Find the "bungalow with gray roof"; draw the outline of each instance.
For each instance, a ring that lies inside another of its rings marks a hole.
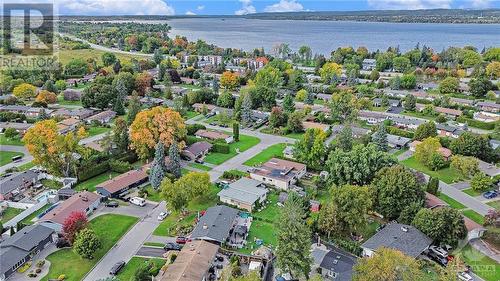
[[[357,262],[357,257],[337,247],[333,246],[328,249],[322,245],[314,248],[311,254],[313,258],[313,270],[316,269],[321,275],[325,280],[346,281],[352,281],[353,269],[354,266]]]
[[[26,171],[8,174],[0,178],[0,201],[5,200],[15,200],[22,195],[23,191],[31,187],[35,186],[44,175],[43,173],[33,170],[26,170]]]
[[[86,118],[85,121],[88,123],[97,122],[101,124],[106,124],[110,122],[118,114],[114,111],[110,110],[106,110]]]
[[[405,148],[411,141],[411,139],[409,138],[399,136],[390,134],[387,134],[387,139],[389,147],[399,149]]]
[[[236,223],[236,219],[239,213],[239,210],[226,206],[218,205],[207,209],[205,213],[199,220],[190,237],[193,240],[205,240],[219,245],[227,241]]]
[[[244,177],[235,182],[231,183],[228,188],[223,189],[218,193],[219,199],[222,202],[231,205],[233,205],[240,209],[245,209],[251,213],[256,204],[260,204],[263,203],[267,196],[268,190],[262,182],[248,178]]]
[[[489,102],[479,102],[475,105],[479,108],[484,111],[489,112],[496,113],[500,112],[500,104]]]

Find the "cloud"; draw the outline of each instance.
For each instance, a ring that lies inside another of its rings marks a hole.
[[[199,7],[198,5],[196,9],[199,11],[200,11],[204,10],[205,6],[203,5],[199,5]]]
[[[193,16],[197,14],[191,11],[187,11],[185,14],[186,15],[188,15]]]
[[[397,10],[406,10],[427,9],[433,9],[442,8],[446,9],[451,7],[452,0],[368,0],[368,5],[376,9]]]
[[[272,5],[266,6],[264,10],[266,12],[292,12],[303,11],[304,9],[302,5],[295,0],[279,0],[281,1],[277,3]]]
[[[68,14],[89,15],[175,15],[175,9],[162,0],[122,0],[118,1],[114,0],[56,0],[59,9],[59,13],[64,15]]]
[[[252,4],[252,0],[240,0],[238,1],[242,3],[242,8],[236,11],[235,12],[236,15],[244,15],[249,14],[256,13],[256,9],[255,8]]]
[[[491,3],[491,0],[471,0],[470,3],[470,7],[475,8],[489,8]]]

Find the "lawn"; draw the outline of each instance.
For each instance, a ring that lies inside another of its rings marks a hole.
[[[477,191],[471,188],[466,189],[462,190],[465,193],[469,195],[474,197],[476,196],[480,196],[482,193],[482,191]]]
[[[299,132],[301,133],[289,133],[284,136],[287,137],[295,139],[300,140],[303,138],[304,132]]]
[[[20,138],[6,138],[4,134],[0,134],[0,145],[11,145],[22,146],[24,145]]]
[[[3,166],[8,164],[12,162],[12,160],[11,158],[15,156],[24,156],[24,154],[19,152],[4,151],[0,151],[0,166]]]
[[[23,209],[19,209],[10,207],[7,207],[4,211],[0,217],[0,222],[5,223],[7,222],[19,214],[23,211],[24,211]]]
[[[479,224],[482,225],[484,224],[484,217],[478,213],[472,210],[466,210],[462,211],[463,215],[474,221]]]
[[[189,163],[189,166],[203,171],[209,171],[213,169],[209,167],[199,163],[195,163],[196,162],[192,163]]]
[[[285,149],[286,145],[285,143],[278,143],[280,144],[275,144],[263,150],[259,153],[245,162],[244,161],[244,165],[250,166],[254,166],[265,162],[274,157],[282,157],[283,155],[283,150]]]
[[[186,113],[182,116],[187,120],[193,118],[199,115],[199,113],[195,111],[186,111]]]
[[[161,200],[160,196],[160,192],[158,190],[154,190],[152,186],[151,185],[147,185],[146,188],[148,194],[146,199],[152,201],[156,202],[160,202]]]
[[[294,133],[289,133],[285,135],[278,133],[277,133],[272,129],[268,127],[265,127],[260,130],[261,134],[262,133],[275,135],[287,137],[299,140],[303,138],[304,132]]]
[[[29,163],[26,163],[18,167],[20,171],[24,171],[29,169],[35,166],[36,165],[32,162],[27,162]]]
[[[459,253],[462,257],[465,263],[471,266],[473,272],[483,279],[487,281],[496,281],[500,280],[500,267],[498,263],[494,260],[484,255],[480,252],[473,248],[469,245],[468,245],[461,249]]]
[[[177,227],[184,226],[193,225],[199,210],[200,211],[205,210],[209,207],[215,205],[218,201],[217,193],[221,190],[213,184],[208,194],[204,195],[194,199],[188,204],[187,209],[188,210],[187,215],[183,216],[178,212],[173,212],[157,227],[153,233],[153,235],[164,236],[176,236],[177,234],[175,230]]]
[[[265,201],[269,201],[271,202],[266,204],[268,205],[262,211],[253,213],[252,216],[257,218],[261,218],[261,219],[270,221],[275,222],[278,218],[280,212],[280,208],[277,204],[279,195],[276,193],[272,192],[267,196],[267,200]]]
[[[90,59],[94,59],[98,62],[96,63],[101,65],[103,64],[101,58],[102,54],[106,52],[104,51],[93,49],[82,49],[78,50],[60,50],[57,55],[60,62],[65,65],[74,58],[78,58],[87,61]],[[143,59],[148,58],[145,56],[133,55],[117,53],[114,53],[117,58],[123,63],[126,62],[130,62],[132,58]]]
[[[26,225],[30,225],[34,223],[32,220],[37,216],[46,210],[53,205],[50,203],[48,203],[42,207],[38,210],[34,212],[22,220],[21,222]]]
[[[88,137],[93,136],[108,132],[112,130],[111,128],[105,127],[92,126],[87,129]]]
[[[246,247],[239,250],[239,252],[247,254],[251,253],[254,250],[258,248],[255,239],[261,239],[264,245],[268,246],[274,249],[277,243],[277,233],[276,228],[273,224],[266,222],[258,220],[254,220],[251,225],[248,238],[247,237],[247,242],[248,242]]]
[[[145,264],[149,262],[153,262],[158,268],[164,265],[166,261],[166,260],[161,259],[157,258],[151,259],[140,257],[132,257],[123,268],[117,276],[117,279],[121,281],[134,281],[135,279],[135,273],[139,267],[140,268],[143,264]]]
[[[446,202],[451,208],[458,209],[465,209],[466,207],[466,206],[457,201],[450,197],[442,193],[440,193],[438,197],[442,200]]]
[[[41,182],[43,185],[43,186],[51,189],[55,189],[57,190],[62,188],[63,187],[62,183],[55,180],[46,179],[42,179]]]
[[[492,201],[487,203],[487,205],[488,205],[496,209],[496,210],[500,210],[500,200],[496,200],[498,201]]]
[[[78,191],[87,190],[93,192],[96,190],[96,185],[97,185],[119,175],[119,173],[113,172],[107,172],[84,181],[77,184],[74,189]]]
[[[41,280],[55,279],[62,274],[66,274],[66,281],[78,280],[82,280],[85,274],[90,271],[93,267],[109,250],[138,220],[137,218],[129,216],[113,214],[105,214],[90,221],[90,227],[95,231],[101,242],[102,246],[95,254],[94,259],[90,260],[84,259],[79,256],[69,248],[59,250],[49,255],[47,258],[51,263],[48,275]]]
[[[445,168],[438,171],[432,171],[427,168],[417,161],[413,155],[406,160],[399,162],[406,166],[424,173],[428,175],[439,179],[444,182],[450,184],[454,182],[457,182],[463,179],[459,172],[452,168]]]
[[[209,153],[204,160],[207,162],[215,165],[219,165],[231,158],[237,155],[237,148],[241,152],[245,151],[252,147],[256,145],[260,142],[260,138],[244,135],[240,135],[240,139],[238,142],[234,142],[229,145],[230,149],[230,153],[226,154],[222,153],[214,152]]]
[[[82,106],[82,102],[80,100],[72,101],[68,100],[64,100],[64,96],[62,94],[58,96],[57,104],[58,103],[60,105],[65,105],[78,106]],[[81,85],[85,85],[83,84],[78,84]]]

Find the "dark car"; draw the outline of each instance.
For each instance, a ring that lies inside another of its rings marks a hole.
[[[176,243],[180,244],[184,244],[187,243],[188,239],[186,237],[178,236],[176,239]]]
[[[114,201],[109,201],[107,202],[106,202],[105,206],[108,207],[110,207],[115,208],[119,206],[118,202]]]
[[[169,251],[174,250],[179,251],[183,248],[182,247],[180,244],[169,242],[170,243],[166,243],[163,248],[164,248],[165,251]]]
[[[494,198],[498,196],[498,193],[496,191],[492,190],[490,191],[488,191],[483,193],[483,197],[487,199],[491,199]]]
[[[111,275],[115,275],[119,273],[120,270],[124,267],[125,263],[124,261],[119,261],[121,262],[118,262],[111,268],[110,273]]]

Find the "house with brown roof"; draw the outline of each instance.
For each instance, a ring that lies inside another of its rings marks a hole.
[[[97,122],[101,124],[106,124],[110,122],[116,116],[116,112],[111,110],[106,110],[91,116],[85,119],[85,122],[89,123],[89,124],[93,122]]]
[[[181,156],[182,156],[191,160],[199,159],[204,157],[209,152],[213,145],[205,141],[201,141],[192,144],[187,147],[181,152]]]
[[[224,133],[217,131],[210,131],[201,129],[194,133],[197,138],[203,138],[214,141],[217,140],[223,140],[227,143],[230,143],[234,141],[233,136],[230,136]]]
[[[479,102],[475,105],[483,111],[489,112],[496,113],[500,112],[500,104],[489,102]]]
[[[88,217],[98,207],[101,201],[101,196],[95,193],[84,191],[75,194],[68,199],[60,203],[53,209],[40,218],[39,222],[58,231],[62,231],[62,226],[64,222],[69,215],[74,212],[84,212]]]
[[[163,281],[201,281],[208,280],[209,270],[212,266],[212,263],[219,249],[218,245],[202,240],[197,240],[188,242],[178,254],[174,262],[167,267],[167,269],[162,276],[159,276],[158,280]]]
[[[255,168],[251,171],[250,176],[253,179],[263,182],[263,183],[273,185],[281,189],[288,190],[292,184],[305,175],[306,171],[306,165],[299,163],[291,161],[276,158],[272,158],[267,162],[260,166]]]
[[[96,190],[99,194],[105,197],[112,198],[118,198],[122,196],[126,192],[130,189],[139,186],[144,183],[148,181],[148,175],[143,168],[135,170],[132,170],[117,176],[111,179],[97,185]]]
[[[0,132],[4,132],[6,129],[11,128],[12,128],[17,131],[19,135],[22,136],[27,132],[27,130],[33,126],[34,125],[30,123],[26,123],[8,122],[0,122]]]
[[[330,125],[314,122],[304,121],[302,123],[304,130],[311,129],[319,129],[323,131],[323,132],[327,132],[330,128]]]
[[[68,118],[58,122],[57,127],[60,134],[66,134],[70,132],[75,131],[80,124],[81,121],[79,119],[73,118]]]
[[[192,106],[194,110],[201,113],[206,109],[207,112],[211,112],[216,109],[216,106],[211,104],[196,103],[192,105]]]

